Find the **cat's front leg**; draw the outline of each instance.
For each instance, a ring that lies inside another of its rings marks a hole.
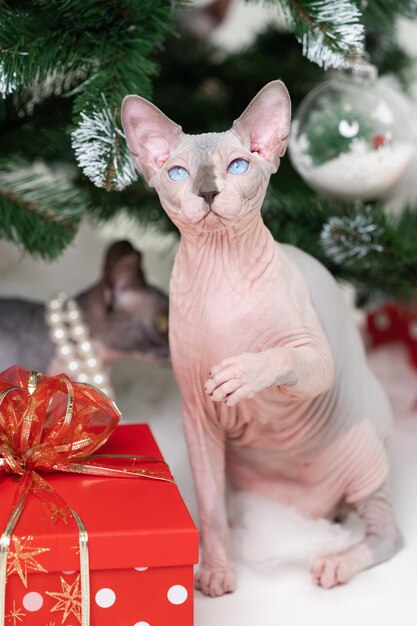
[[[225,498],[225,432],[210,417],[209,412],[198,406],[191,405],[184,409],[184,427],[197,495],[199,511],[199,523],[202,552],[201,564],[195,579],[196,588],[200,589],[204,594],[211,596],[219,596],[235,590],[235,576],[231,553],[230,531],[227,518]]]
[[[225,359],[211,368],[209,378],[205,384],[205,390],[208,396],[216,402],[224,402],[229,406],[233,406],[241,400],[251,398],[258,392],[272,386],[280,386],[285,392],[298,398],[314,397],[328,390],[333,382],[333,360],[329,349],[324,345],[316,346],[306,345],[297,347],[287,346],[271,349],[256,353],[246,353]]]

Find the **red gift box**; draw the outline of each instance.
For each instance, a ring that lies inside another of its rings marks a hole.
[[[47,475],[48,482],[79,515],[87,528],[89,539],[90,565],[91,626],[191,626],[193,622],[193,564],[198,561],[198,533],[175,484],[147,478],[109,478],[53,473]],[[31,495],[11,541],[8,563],[5,622],[9,626],[59,626],[79,626],[81,602],[78,535],[71,520],[66,520],[67,511],[63,509],[50,510],[43,505],[42,500]],[[161,459],[161,454],[148,426],[144,425],[124,425],[116,428],[109,441],[100,449],[100,453],[144,455]],[[0,523],[5,527],[16,488],[14,477],[6,477],[0,483],[2,500]]]

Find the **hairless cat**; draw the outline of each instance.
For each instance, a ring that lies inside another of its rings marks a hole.
[[[262,220],[260,210],[271,173],[275,173],[286,148],[290,127],[290,98],[282,81],[274,81],[264,86],[228,132],[188,135],[147,100],[130,95],[123,102],[122,117],[128,144],[137,166],[150,186],[156,188],[165,211],[182,233],[170,285],[170,346],[174,370],[183,398],[184,427],[198,496],[203,557],[195,585],[207,595],[217,596],[236,588],[225,503],[225,474],[236,487],[255,491],[289,504],[312,517],[333,516],[345,505],[355,510],[366,527],[363,540],[342,553],[325,555],[312,564],[313,581],[327,589],[346,582],[355,574],[392,556],[403,544],[394,519],[387,481],[389,471],[385,443],[392,414],[384,393],[368,367],[361,340],[332,276],[313,258],[293,246],[276,244]]]

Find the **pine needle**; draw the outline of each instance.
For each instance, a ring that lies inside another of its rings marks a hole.
[[[6,98],[7,95],[11,94],[15,90],[17,86],[16,77],[15,73],[11,75],[7,74],[6,69],[3,62],[0,62],[0,98]]]
[[[345,263],[348,265],[357,260],[361,260],[368,256],[372,251],[384,253],[384,247],[377,241],[381,238],[382,231],[381,227],[373,222],[372,216],[368,208],[365,212],[351,217],[343,217],[333,216],[323,225],[320,240],[327,256],[338,265]]]
[[[74,237],[87,205],[87,197],[62,175],[55,174],[44,165],[33,166],[29,163],[17,162],[13,164],[0,163],[0,237],[10,240],[29,252],[50,259],[55,258]]]
[[[98,187],[120,191],[128,186],[137,179],[137,172],[130,155],[122,129],[118,126],[114,116],[107,103],[105,96],[102,93],[102,106],[93,108],[92,114],[81,113],[81,120],[78,127],[72,134],[72,146],[75,152],[78,163],[86,176]]]
[[[335,0],[331,2],[327,0],[268,0],[280,5],[283,10],[290,28],[297,39],[302,45],[304,56],[324,69],[344,67],[348,64],[351,57],[361,56],[364,51],[365,30],[361,21],[362,13],[355,2],[351,0]]]

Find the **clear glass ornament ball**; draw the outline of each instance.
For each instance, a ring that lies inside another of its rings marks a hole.
[[[375,67],[361,62],[351,67],[349,72],[336,72],[309,93],[300,106],[293,121],[289,146],[290,158],[295,168],[309,186],[316,191],[325,195],[350,200],[368,200],[381,198],[398,182],[410,163],[413,155],[413,129],[409,106],[403,94],[386,79],[378,79]]]

